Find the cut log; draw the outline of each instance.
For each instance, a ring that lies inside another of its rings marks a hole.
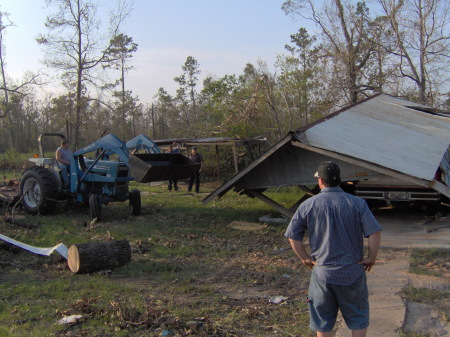
[[[131,259],[131,249],[128,241],[124,240],[119,241],[94,243],[88,243],[72,245],[69,249],[68,254],[68,265],[71,271],[75,273],[85,273],[114,268],[129,263]]]

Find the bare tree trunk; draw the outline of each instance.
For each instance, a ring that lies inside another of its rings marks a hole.
[[[450,37],[445,30],[448,25],[448,19],[450,12],[447,0],[417,0],[413,1],[391,0],[378,0],[389,22],[396,45],[396,49],[390,50],[391,54],[399,58],[400,75],[404,78],[413,81],[417,89],[417,98],[421,104],[434,104],[430,99],[433,95],[432,90],[433,86],[441,87],[446,84],[442,79],[447,77],[447,67],[442,65],[448,64],[448,56],[450,52]]]
[[[14,148],[14,140],[13,133],[11,115],[10,117],[9,98],[8,85],[6,80],[5,65],[3,57],[3,29],[4,29],[2,21],[0,21],[2,25],[0,32],[0,67],[2,79],[4,95],[5,99],[4,98],[5,104],[5,111],[0,112],[0,117],[4,117],[7,116],[9,125],[8,132],[10,146]]]

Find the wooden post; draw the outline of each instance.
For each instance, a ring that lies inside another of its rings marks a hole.
[[[68,264],[71,271],[75,273],[85,273],[114,268],[130,262],[131,258],[131,249],[128,241],[124,240],[119,241],[94,243],[89,243],[72,245],[69,249],[68,254]]]
[[[233,151],[234,163],[235,168],[235,172],[236,174],[239,173],[238,166],[238,160],[236,147],[236,143],[234,143],[232,147]]]
[[[216,155],[217,174],[217,181],[221,182],[220,171],[220,157],[219,146],[217,145],[215,145]]]
[[[257,198],[266,203],[277,210],[288,218],[291,219],[293,216],[295,212],[287,209],[273,200],[258,191],[254,190],[245,190],[245,192]]]

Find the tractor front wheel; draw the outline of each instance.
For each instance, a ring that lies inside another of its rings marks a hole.
[[[27,212],[34,215],[38,214],[48,214],[54,207],[54,202],[58,194],[58,185],[52,172],[44,167],[38,166],[33,166],[26,170],[23,174],[20,185],[20,193],[22,205]]]
[[[140,215],[141,205],[141,198],[140,191],[137,189],[132,189],[129,193],[129,206],[130,214],[135,216],[139,216]]]

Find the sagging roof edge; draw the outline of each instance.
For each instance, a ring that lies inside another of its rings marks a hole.
[[[332,158],[339,159],[355,165],[375,171],[395,178],[413,183],[420,186],[434,189],[438,192],[450,198],[450,187],[435,180],[428,180],[416,177],[394,170],[385,167],[372,162],[367,161],[346,155],[312,146],[302,142],[302,132],[292,135],[297,140],[292,141],[292,145],[314,152],[328,156]]]
[[[240,179],[266,159],[280,148],[293,139],[295,133],[291,131],[281,140],[273,146],[266,152],[247,167],[242,171],[233,176],[232,178],[223,184],[218,188],[202,200],[202,203],[205,204],[209,202],[216,197],[220,197],[227,193]]]

